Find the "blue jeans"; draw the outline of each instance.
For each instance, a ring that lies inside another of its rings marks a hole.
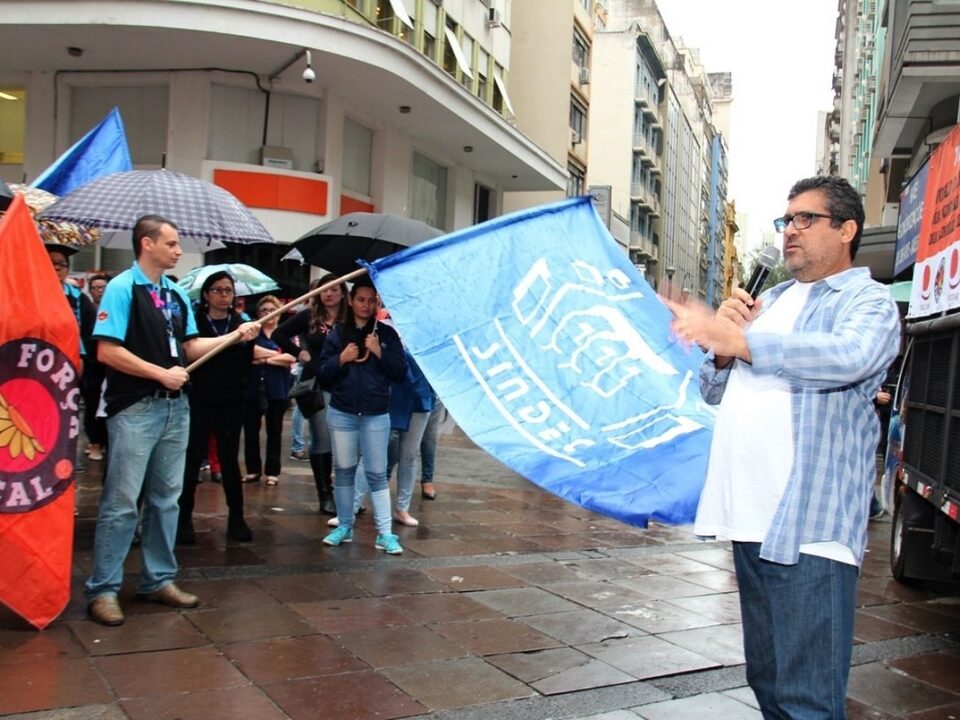
[[[378,493],[389,492],[387,478],[387,453],[390,429],[389,415],[385,413],[378,415],[358,415],[342,412],[328,405],[326,412],[333,453],[335,480],[334,490],[340,528],[352,528],[354,524],[354,486],[357,465],[362,452],[365,475],[372,497],[376,500]],[[388,498],[385,519],[383,509],[374,501],[374,522],[380,532],[389,532],[390,522],[390,511]]]
[[[445,415],[445,408],[439,398],[435,398],[434,405],[432,410],[420,444],[421,464],[421,483],[433,482],[437,442],[440,425]]]
[[[397,484],[396,507],[397,511],[408,511],[410,506],[416,477],[417,463],[420,452],[421,442],[430,417],[430,413],[424,412],[413,412],[410,418],[408,429],[404,431],[393,431],[390,444],[388,478],[392,470],[393,466],[397,464]]]
[[[783,565],[759,559],[760,544],[733,542],[733,551],[739,588],[748,681],[756,696],[765,719],[842,720],[845,716],[845,701],[852,649],[858,567],[815,556],[801,554],[797,565]]]
[[[294,403],[291,419],[291,453],[300,453],[305,447],[303,425],[304,418],[298,406]]]
[[[107,474],[102,490],[95,536],[92,574],[85,584],[85,595],[91,600],[103,595],[117,594],[122,586],[124,561],[131,545],[138,521],[137,497],[143,492],[143,507],[141,541],[142,567],[140,573],[138,592],[147,593],[153,592],[172,582],[177,572],[174,548],[179,512],[178,500],[183,486],[184,468],[189,436],[189,406],[185,394],[174,400],[145,398],[109,418],[107,422],[109,436]]]

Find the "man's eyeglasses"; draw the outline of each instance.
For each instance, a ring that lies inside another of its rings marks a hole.
[[[209,288],[208,292],[219,295],[224,296],[233,295],[235,291],[231,288]]]
[[[278,309],[274,307],[264,306],[259,309],[260,314],[267,314],[273,312],[277,310]]]
[[[821,218],[836,219],[835,216],[825,214],[810,212],[801,212],[791,215],[787,215],[774,219],[773,223],[777,232],[784,233],[791,222],[797,230],[803,230],[809,228],[816,218]]]
[[[64,269],[69,268],[69,264],[65,261],[51,261],[54,268],[60,269]]]

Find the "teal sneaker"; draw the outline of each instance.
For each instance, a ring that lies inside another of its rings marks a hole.
[[[323,543],[330,546],[337,546],[343,543],[351,543],[353,539],[353,535],[352,528],[337,527],[323,539]]]
[[[388,554],[394,555],[403,554],[403,549],[398,540],[398,536],[390,533],[385,533],[377,536],[375,543],[375,548],[383,551]]]

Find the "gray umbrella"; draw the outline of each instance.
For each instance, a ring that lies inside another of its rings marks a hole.
[[[213,184],[194,177],[164,169],[113,173],[81,186],[42,212],[38,219],[73,222],[82,226],[107,230],[131,230],[137,219],[146,214],[160,215],[177,223],[181,237],[205,241],[212,247],[218,241],[241,243],[271,243],[275,242],[259,220],[231,193]]]
[[[372,261],[440,235],[444,232],[422,222],[387,213],[374,213],[356,212],[346,214],[310,231],[293,243],[293,248],[301,254],[304,262],[324,268],[337,275],[343,275],[357,269],[356,259]],[[286,257],[293,256],[291,251]]]

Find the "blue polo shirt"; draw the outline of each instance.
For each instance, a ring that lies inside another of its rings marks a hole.
[[[182,343],[197,336],[198,332],[186,293],[164,276],[158,287],[143,272],[136,261],[130,268],[119,275],[109,283],[101,300],[93,333],[93,339],[117,342],[133,354],[146,361],[165,368],[187,365]],[[158,390],[164,389],[160,384],[145,378],[129,375],[107,367],[106,412],[111,416]]]

